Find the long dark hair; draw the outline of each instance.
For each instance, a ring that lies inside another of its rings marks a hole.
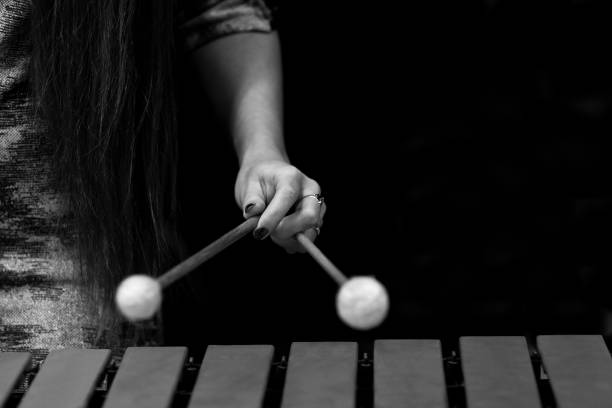
[[[84,0],[33,0],[31,77],[40,115],[50,143],[54,148],[54,173],[57,186],[66,194],[75,224],[81,261],[80,276],[95,301],[109,306],[116,286],[126,274],[141,273],[156,275],[166,267],[174,245],[171,220],[175,211],[174,186],[176,156],[175,123],[172,71],[174,33],[172,27],[173,1],[123,0],[88,1]]]

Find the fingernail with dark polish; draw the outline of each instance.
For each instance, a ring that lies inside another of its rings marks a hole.
[[[265,228],[261,227],[261,228],[256,229],[253,234],[256,239],[261,240],[265,239],[268,235],[269,231]]]
[[[256,205],[253,203],[248,204],[245,208],[245,213],[247,213]]]

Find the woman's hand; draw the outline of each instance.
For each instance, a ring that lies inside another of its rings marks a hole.
[[[242,209],[245,218],[261,215],[253,235],[258,239],[265,239],[269,234],[273,241],[285,249],[288,253],[305,252],[294,236],[298,233],[302,232],[310,239],[314,241],[318,234],[318,230],[322,224],[327,205],[313,195],[322,193],[318,183],[305,175],[291,164],[281,155],[262,155],[243,161],[235,184],[235,197],[238,204]]]

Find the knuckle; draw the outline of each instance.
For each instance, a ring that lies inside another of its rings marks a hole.
[[[304,210],[302,215],[302,219],[305,225],[309,227],[316,226],[316,223],[317,225],[319,219],[317,211],[313,209],[308,209]]]
[[[294,166],[291,166],[291,165],[284,168],[282,173],[285,178],[291,179],[295,179],[299,178],[303,175],[302,174],[299,169],[298,169]]]
[[[309,183],[312,187],[312,188],[316,193],[320,193],[322,191],[320,186],[319,183],[314,180],[310,179],[309,180],[310,183]]]

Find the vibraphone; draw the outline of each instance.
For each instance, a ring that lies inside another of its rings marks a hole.
[[[191,361],[184,347],[128,348],[119,366],[109,369],[109,350],[63,350],[50,353],[25,390],[14,388],[24,383],[24,373],[30,357],[27,353],[0,353],[0,405],[25,407],[64,408],[90,406],[148,408],[177,406],[222,408],[229,407],[371,407],[556,407],[569,408],[612,407],[612,359],[603,338],[595,335],[546,335],[529,342],[523,337],[463,337],[451,344],[434,340],[378,340],[373,343],[333,342],[302,342],[283,347],[260,345],[236,346],[208,346],[202,362]]]

